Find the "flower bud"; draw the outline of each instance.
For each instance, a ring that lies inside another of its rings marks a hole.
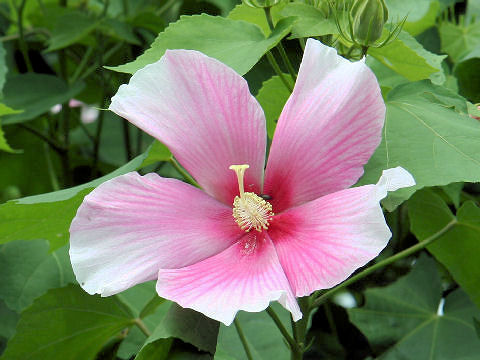
[[[256,8],[268,8],[273,6],[281,2],[283,0],[243,0],[243,3],[248,6]]]
[[[365,46],[369,46],[381,37],[384,25],[388,18],[388,10],[384,0],[354,0],[353,4],[350,10],[350,16],[353,27],[353,34],[355,41]]]

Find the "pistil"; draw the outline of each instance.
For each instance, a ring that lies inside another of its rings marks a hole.
[[[247,232],[254,229],[260,232],[267,229],[274,215],[271,204],[254,193],[244,191],[244,174],[249,165],[245,164],[243,165],[231,165],[229,168],[235,172],[237,176],[239,188],[239,196],[236,196],[233,203],[233,217],[241,229]]]

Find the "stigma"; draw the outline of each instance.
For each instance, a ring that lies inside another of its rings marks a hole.
[[[254,193],[244,191],[244,174],[249,165],[245,164],[243,165],[232,165],[228,168],[236,172],[239,188],[239,196],[236,196],[233,203],[233,217],[240,228],[246,232],[248,232],[254,229],[259,232],[267,230],[274,215],[272,211],[272,205],[264,199]]]

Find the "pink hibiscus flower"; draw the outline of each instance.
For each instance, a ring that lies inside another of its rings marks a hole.
[[[203,190],[174,179],[163,178],[154,173],[141,176],[135,172],[120,176],[102,184],[86,197],[71,225],[70,258],[78,281],[89,294],[112,295],[144,281],[156,279],[158,295],[229,325],[239,310],[255,312],[264,310],[271,301],[279,301],[297,321],[302,316],[296,298],[337,284],[375,257],[386,245],[391,234],[385,222],[379,202],[390,191],[415,184],[413,178],[402,168],[386,170],[377,184],[351,188],[363,173],[363,167],[380,142],[385,113],[385,108],[375,76],[363,62],[352,63],[337,55],[335,50],[310,39],[307,44],[295,87],[279,119],[265,172],[266,130],[264,114],[256,99],[250,94],[246,81],[229,67],[197,51],[169,49],[159,61],[136,72],[128,85],[121,85],[109,108],[167,145],[175,157],[196,180]]]

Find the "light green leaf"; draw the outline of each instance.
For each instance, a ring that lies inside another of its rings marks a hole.
[[[457,212],[456,217],[452,213],[445,202],[431,190],[424,190],[415,194],[408,202],[408,209],[412,231],[420,242],[421,241],[434,234],[456,219],[456,225],[427,248],[450,272],[453,277],[480,308],[480,208],[471,201],[465,202]]]
[[[332,17],[326,18],[325,14],[319,9],[311,5],[304,3],[290,3],[281,10],[281,15],[286,17],[293,16],[299,17],[293,26],[291,38],[298,38],[320,36],[330,34],[338,34],[338,29]]]
[[[215,351],[215,346],[217,339],[219,324],[217,321],[207,318],[202,314],[190,309],[183,308],[175,304],[173,304],[161,323],[157,326],[152,335],[148,338],[135,360],[151,359],[151,353],[159,350],[155,348],[160,348],[163,353],[166,348],[170,349],[170,338],[178,338],[197,347],[200,351],[207,351],[213,354]]]
[[[437,17],[440,11],[440,3],[434,0],[418,2],[419,1],[410,1],[410,9],[408,13],[406,12],[401,15],[401,13],[394,12],[393,14],[389,13],[389,18],[397,21],[402,19],[407,15],[407,19],[403,27],[403,29],[413,36],[417,36],[429,28],[435,25]],[[397,1],[397,3],[408,3],[408,1]]]
[[[279,360],[286,360],[290,358],[290,352],[281,334],[275,324],[266,312],[257,313],[239,312],[237,318],[241,325],[252,353],[253,359],[260,360],[268,360],[272,359]],[[242,360],[246,358],[244,349],[233,324],[228,327],[222,324],[220,328],[215,356],[215,360]],[[275,303],[271,305],[287,329],[291,329],[289,313],[278,304]]]
[[[139,166],[144,167],[145,167],[159,161],[168,161],[172,156],[171,152],[170,151],[165,145],[160,142],[155,140],[151,146],[148,158],[147,156],[141,165]]]
[[[17,114],[7,115],[2,118],[3,125],[23,122],[31,120],[44,113],[48,112],[54,105],[63,103],[73,98],[83,90],[84,84],[78,83],[69,88],[60,78],[51,75],[31,73],[25,74],[18,74],[8,78],[4,88],[4,103],[11,108],[19,110],[23,110],[23,112]]]
[[[205,54],[219,60],[232,68],[242,75],[249,71],[267,51],[274,47],[278,42],[290,32],[294,19],[288,18],[281,20],[277,25],[273,33],[267,39],[257,26],[244,22],[203,14],[191,16],[182,16],[180,20],[170,25],[165,31],[160,34],[148,50],[134,61],[117,67],[109,67],[109,69],[121,72],[134,73],[148,64],[158,61],[163,55],[167,49],[191,49],[200,51]]]
[[[382,142],[366,166],[364,176],[359,183],[363,184],[374,183],[378,180],[383,169],[401,166],[408,170],[415,178],[416,186],[399,190],[389,195],[383,202],[384,206],[389,210],[393,209],[399,204],[409,197],[418,189],[428,186],[446,185],[455,182],[476,182],[480,180],[480,123],[466,114],[459,114],[458,110],[466,113],[466,103],[455,94],[444,88],[424,82],[401,85],[388,93],[386,104],[387,110]]]
[[[127,307],[115,296],[104,298],[89,295],[78,286],[70,285],[63,288],[51,290],[37,300],[21,314],[15,335],[11,338],[1,359],[6,360],[49,359],[82,360],[94,359],[96,355],[102,347],[110,338],[118,334],[133,323],[133,316]]]
[[[264,111],[266,119],[267,131],[269,138],[272,140],[278,119],[285,104],[290,95],[290,93],[281,80],[279,76],[276,75],[263,83],[261,88],[257,96],[257,98]],[[285,76],[289,76],[286,73]]]
[[[263,8],[256,8],[248,6],[243,3],[238,5],[229,13],[228,18],[234,20],[240,20],[245,21],[258,26],[267,37],[271,32],[268,24],[266,18]],[[274,25],[282,18],[281,12],[286,4],[285,0],[281,3],[280,3],[271,8],[271,13]]]
[[[403,30],[396,39],[386,46],[378,48],[370,48],[368,54],[375,58],[383,64],[411,81],[416,81],[430,78],[435,84],[442,84],[445,80],[445,76],[442,69],[441,64],[443,60],[446,56],[442,55],[437,55],[426,50],[410,35]]]
[[[156,154],[150,155],[149,149],[144,154],[140,155],[120,168],[105,176],[82,185],[67,189],[45,194],[37,195],[10,201],[0,206],[0,244],[15,240],[31,240],[41,238],[48,240],[53,251],[68,242],[68,230],[77,210],[83,199],[93,188],[110,179],[137,169],[141,168],[144,161],[151,163],[155,160],[162,161],[162,159],[155,159]]]
[[[5,115],[19,113],[22,111],[17,111],[12,109],[1,103],[0,104],[0,150],[11,153],[20,153],[23,151],[19,150],[15,150],[10,147],[6,140],[5,135],[1,127],[1,117]]]
[[[366,303],[362,308],[348,309],[349,318],[362,332],[368,339],[373,348],[381,348],[393,344],[388,350],[376,358],[384,360],[411,359],[421,360],[425,359],[474,360],[480,352],[480,343],[475,333],[473,317],[480,315],[480,311],[475,306],[461,290],[456,290],[443,299],[441,283],[433,261],[426,257],[419,259],[410,273],[393,284],[383,288],[368,289],[365,293]]]
[[[68,282],[74,282],[75,278],[72,271],[66,246],[50,254],[48,241],[42,240],[34,240],[32,241],[16,241],[5,244],[0,247],[0,267],[2,270],[0,273],[0,296],[11,309],[20,312],[32,303],[34,299],[45,293],[49,289],[65,286]]]
[[[453,62],[456,62],[460,59],[467,53],[476,49],[480,46],[480,22],[476,22],[470,25],[466,26],[455,25],[455,24],[448,22],[444,22],[439,26],[439,31],[441,42],[441,49],[450,56]]]
[[[49,40],[49,46],[46,51],[52,51],[62,49],[80,41],[92,32],[98,25],[99,21],[83,11],[72,10],[56,18],[56,22],[53,28],[51,36]]]

